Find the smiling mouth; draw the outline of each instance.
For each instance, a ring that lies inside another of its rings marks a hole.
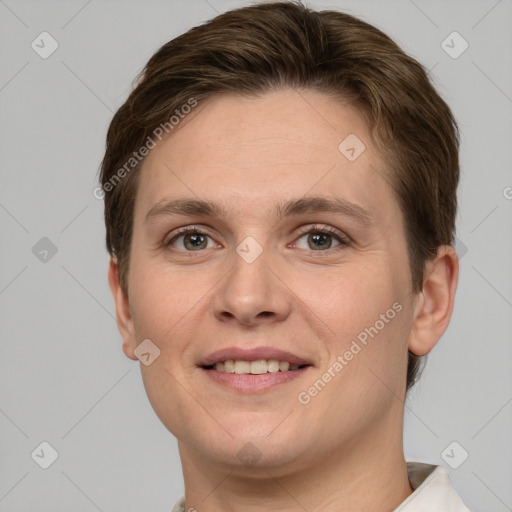
[[[310,364],[305,364],[299,365],[295,364],[291,364],[287,361],[280,361],[276,359],[261,359],[252,361],[242,360],[228,360],[210,365],[201,366],[203,369],[217,372],[244,375],[260,375],[269,373],[288,372],[292,372],[311,366]]]

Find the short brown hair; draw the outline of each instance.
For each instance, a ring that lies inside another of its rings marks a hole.
[[[138,153],[161,125],[171,125],[169,117],[191,101],[200,101],[219,93],[255,95],[286,87],[315,90],[353,101],[366,120],[386,165],[386,173],[404,215],[413,293],[422,290],[425,263],[436,255],[439,246],[453,244],[457,203],[456,191],[459,178],[459,136],[457,126],[449,107],[433,87],[424,68],[414,59],[403,52],[392,39],[373,26],[353,16],[337,11],[313,11],[296,0],[259,4],[228,11],[166,43],[152,56],[139,76],[137,85],[114,116],[108,129],[106,150],[101,167],[101,181],[105,203],[106,245],[109,253],[117,258],[121,284],[126,294],[138,171],[143,160]],[[413,385],[418,375],[420,358],[409,352],[407,388]]]

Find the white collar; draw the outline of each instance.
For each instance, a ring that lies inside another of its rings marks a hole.
[[[464,504],[452,485],[445,467],[417,462],[407,462],[407,469],[410,482],[414,492],[392,512],[471,512]],[[171,512],[185,512],[185,498],[183,495],[174,506]]]
[[[414,492],[392,512],[471,512],[464,504],[451,483],[445,467],[417,462],[407,462],[407,468],[410,482]]]

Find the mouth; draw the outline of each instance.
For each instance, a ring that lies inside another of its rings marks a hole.
[[[296,371],[312,365],[308,364],[292,364],[288,361],[284,360],[270,359],[261,359],[252,361],[244,360],[229,360],[217,362],[214,364],[201,366],[203,369],[226,373],[236,374],[241,375],[245,374],[258,375],[269,373],[285,372]]]
[[[262,347],[255,349],[240,349],[235,347],[218,351],[209,355],[206,359],[200,362],[198,366],[204,373],[208,377],[218,384],[245,393],[252,393],[260,391],[266,391],[278,385],[287,383],[299,377],[309,370],[307,368],[314,367],[312,363],[289,352],[285,352],[268,347]]]

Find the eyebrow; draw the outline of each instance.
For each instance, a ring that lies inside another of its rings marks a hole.
[[[286,217],[295,216],[308,213],[316,213],[325,212],[337,214],[353,218],[365,227],[372,227],[374,222],[370,214],[361,206],[338,197],[313,197],[309,196],[277,204],[274,209],[274,214],[277,220],[281,220]],[[178,198],[159,202],[150,209],[146,215],[146,222],[155,217],[169,215],[190,215],[226,218],[230,215],[228,211],[223,205],[211,201],[189,198]]]

